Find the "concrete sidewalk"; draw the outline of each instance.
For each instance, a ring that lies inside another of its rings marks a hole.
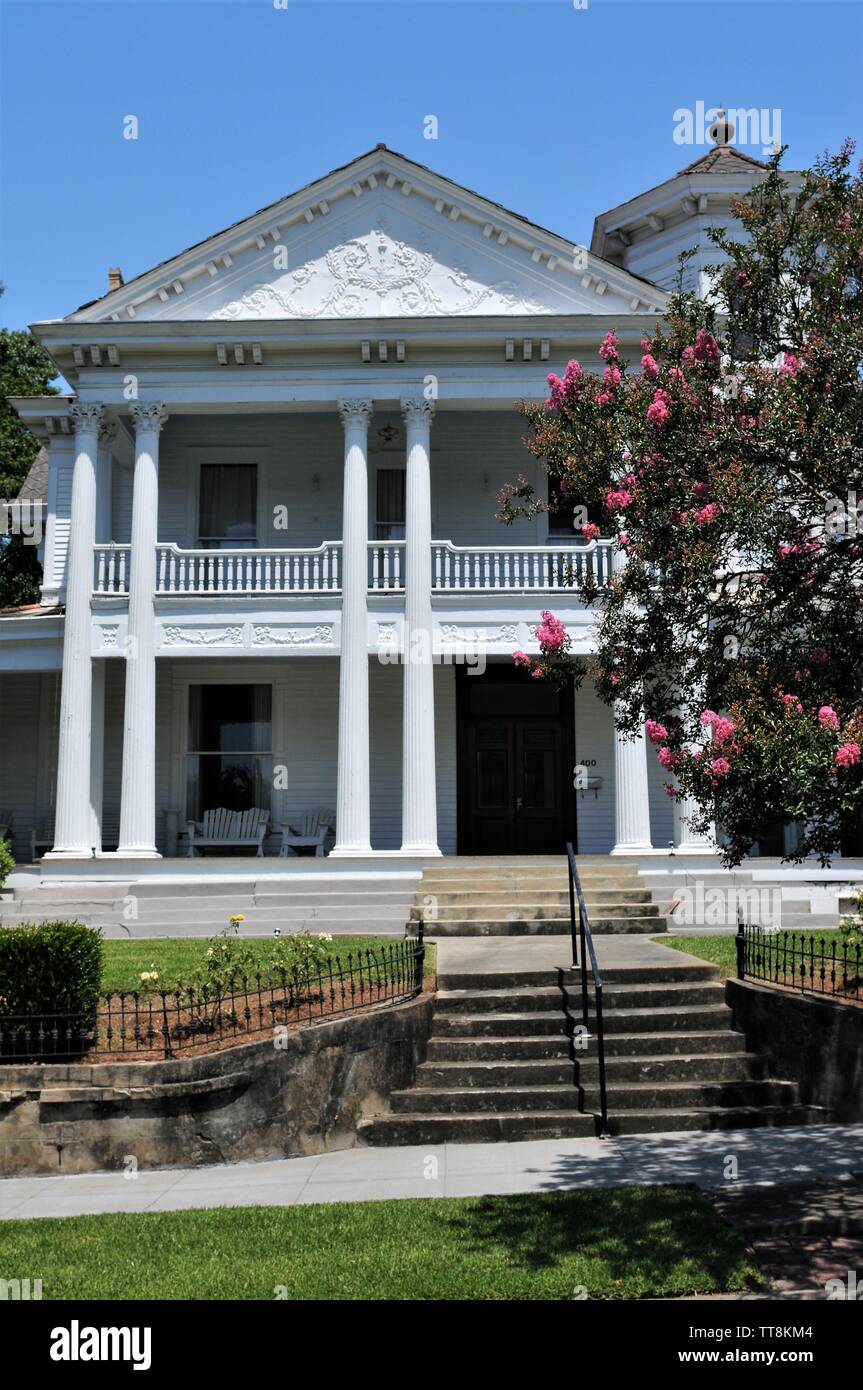
[[[228,1166],[140,1171],[135,1177],[112,1173],[0,1180],[0,1218],[57,1217],[109,1212],[167,1211],[193,1208],[307,1204],[408,1198],[480,1196],[634,1184],[693,1183],[710,1190],[748,1185],[843,1179],[863,1169],[863,1124],[718,1132],[651,1134],[608,1140],[572,1139],[380,1149],[358,1148],[324,1155]],[[736,1161],[737,1177],[729,1182],[730,1158]]]

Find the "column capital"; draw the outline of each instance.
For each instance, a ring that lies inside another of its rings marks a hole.
[[[106,448],[110,446],[114,441],[117,435],[118,427],[116,419],[108,416],[104,416],[99,425],[98,437],[99,445]]]
[[[400,399],[400,407],[405,424],[409,425],[422,422],[430,425],[435,411],[435,401],[424,397],[410,397]]]
[[[92,432],[98,432],[104,422],[104,408],[101,402],[86,402],[76,401],[70,406],[69,414],[72,421],[75,433]]]
[[[373,402],[369,399],[344,399],[337,402],[337,409],[343,425],[347,426],[351,423],[368,425],[373,413]]]
[[[167,418],[167,412],[162,402],[138,402],[131,405],[130,411],[136,431],[143,430],[160,431]]]

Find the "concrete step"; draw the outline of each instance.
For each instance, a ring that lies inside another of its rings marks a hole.
[[[606,1056],[606,1075],[608,1084],[641,1083],[655,1086],[676,1082],[716,1082],[764,1080],[766,1076],[766,1059],[763,1055],[737,1050],[730,1053],[723,1052],[687,1053],[675,1055]],[[595,1057],[582,1060],[582,1054],[577,1054],[577,1078],[584,1087],[596,1086],[598,1078],[598,1062]]]
[[[567,1036],[567,1020],[562,1011],[535,1011],[508,1014],[498,1013],[467,1014],[463,1013],[436,1013],[434,1021],[434,1032],[437,1037],[445,1038],[460,1037],[467,1038],[479,1036],[500,1037],[550,1035]]]
[[[580,1008],[581,992],[575,985],[561,987],[538,987],[480,990],[437,990],[436,1013],[521,1012],[535,1010],[558,1010],[576,1012]],[[604,993],[607,1010],[622,1008],[679,1007],[696,1004],[724,1003],[724,988],[717,980],[705,983],[689,982],[656,985],[644,984],[610,986]]]
[[[732,1031],[728,1026],[727,1010],[723,1028],[698,1030],[693,1036],[681,1031],[655,1031],[606,1033],[605,1040],[606,1059],[618,1057],[631,1060],[644,1056],[668,1055],[685,1056],[694,1054],[745,1052],[746,1042],[743,1034]],[[590,1047],[587,1052],[579,1055],[590,1057]]]
[[[728,1130],[822,1123],[829,1122],[829,1113],[817,1107],[799,1104],[791,1105],[739,1106],[725,1108],[657,1109],[632,1110],[609,1115],[609,1129],[613,1135],[709,1130]]]
[[[492,1142],[507,1142],[545,1138],[592,1137],[597,1132],[594,1117],[573,1111],[555,1112],[533,1112],[525,1113],[474,1113],[452,1114],[419,1113],[386,1116],[361,1122],[357,1131],[361,1142],[373,1146]]]
[[[433,1062],[427,1061],[418,1068],[415,1085],[418,1090],[448,1091],[453,1089],[478,1088],[482,1090],[501,1087],[548,1086],[575,1086],[575,1065],[570,1059],[521,1059],[505,1061],[478,1061],[470,1063],[458,1061]]]
[[[414,1089],[391,1092],[390,1101],[393,1114],[450,1114],[491,1112],[497,1114],[517,1112],[526,1114],[532,1111],[551,1111],[558,1113],[581,1110],[579,1089],[571,1083],[560,1085],[529,1085],[485,1088],[475,1087],[444,1089]]]
[[[427,1064],[433,1064],[450,1062],[461,1063],[522,1061],[526,1062],[537,1059],[550,1059],[559,1062],[568,1062],[571,1068],[569,1040],[565,1034],[557,1035],[552,1034],[545,1036],[479,1037],[457,1038],[434,1036],[430,1038],[427,1049]]]
[[[651,1006],[646,1008],[616,1008],[608,1011],[604,1017],[605,1034],[628,1033],[677,1031],[685,1033],[695,1033],[705,1030],[711,1031],[729,1029],[730,1013],[726,1003],[714,1004],[689,1005],[684,1007]]]
[[[562,964],[568,952],[561,951],[561,972],[547,970],[456,973],[438,974],[438,989],[449,990],[542,987],[565,985],[571,990],[580,991],[580,972]],[[708,962],[695,961],[678,965],[673,961],[667,965],[603,966],[601,973],[604,986],[622,984],[652,984],[719,981],[719,968]],[[680,953],[681,962],[686,958]]]
[[[566,888],[537,887],[528,889],[514,889],[504,884],[489,885],[449,892],[422,892],[416,895],[415,906],[428,912],[437,905],[442,908],[456,906],[462,903],[468,906],[511,904],[518,906],[552,904],[569,910],[569,896]],[[652,905],[653,900],[649,892],[636,888],[623,887],[583,893],[589,913],[610,905]]]
[[[705,1108],[714,1109],[781,1106],[794,1105],[799,1099],[797,1086],[794,1082],[769,1079],[749,1079],[726,1081],[619,1082],[609,1078],[607,1092],[609,1113],[618,1115],[631,1110],[638,1112],[656,1109],[671,1111],[678,1108],[686,1110]],[[598,1085],[582,1082],[583,1109],[598,1110],[600,1102]]]
[[[461,898],[450,905],[439,900],[432,909],[425,905],[413,905],[410,910],[411,920],[424,920],[430,930],[442,923],[457,921],[483,921],[500,919],[508,922],[566,918],[569,926],[568,903],[554,900],[545,902],[529,901],[519,902],[499,897],[497,901],[468,902]],[[595,923],[610,918],[659,918],[658,908],[650,902],[621,903],[613,902],[605,905],[599,912],[587,911],[592,931],[596,929]]]
[[[567,935],[571,932],[569,916],[557,918],[545,918],[533,920],[511,920],[498,918],[494,920],[474,920],[468,919],[435,921],[424,924],[427,937],[468,936],[557,935]],[[591,920],[591,930],[594,935],[629,934],[662,934],[665,930],[665,918],[653,916],[640,917],[599,917]],[[414,930],[416,924],[412,922],[409,929]]]

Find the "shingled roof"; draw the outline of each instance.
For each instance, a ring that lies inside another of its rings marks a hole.
[[[45,501],[47,497],[48,485],[48,450],[43,447],[39,451],[31,467],[18,495],[19,499]]]
[[[736,175],[741,172],[740,165],[753,166],[760,169],[767,169],[767,164],[727,144],[714,146],[704,154],[684,168],[680,170],[678,176],[693,173],[707,173]]]

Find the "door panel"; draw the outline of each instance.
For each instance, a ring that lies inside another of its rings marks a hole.
[[[574,814],[569,767],[572,760],[572,694],[549,687],[531,687],[521,677],[519,685],[496,671],[490,679],[476,678],[460,703],[459,850],[468,854],[562,853],[567,839],[574,838]]]

